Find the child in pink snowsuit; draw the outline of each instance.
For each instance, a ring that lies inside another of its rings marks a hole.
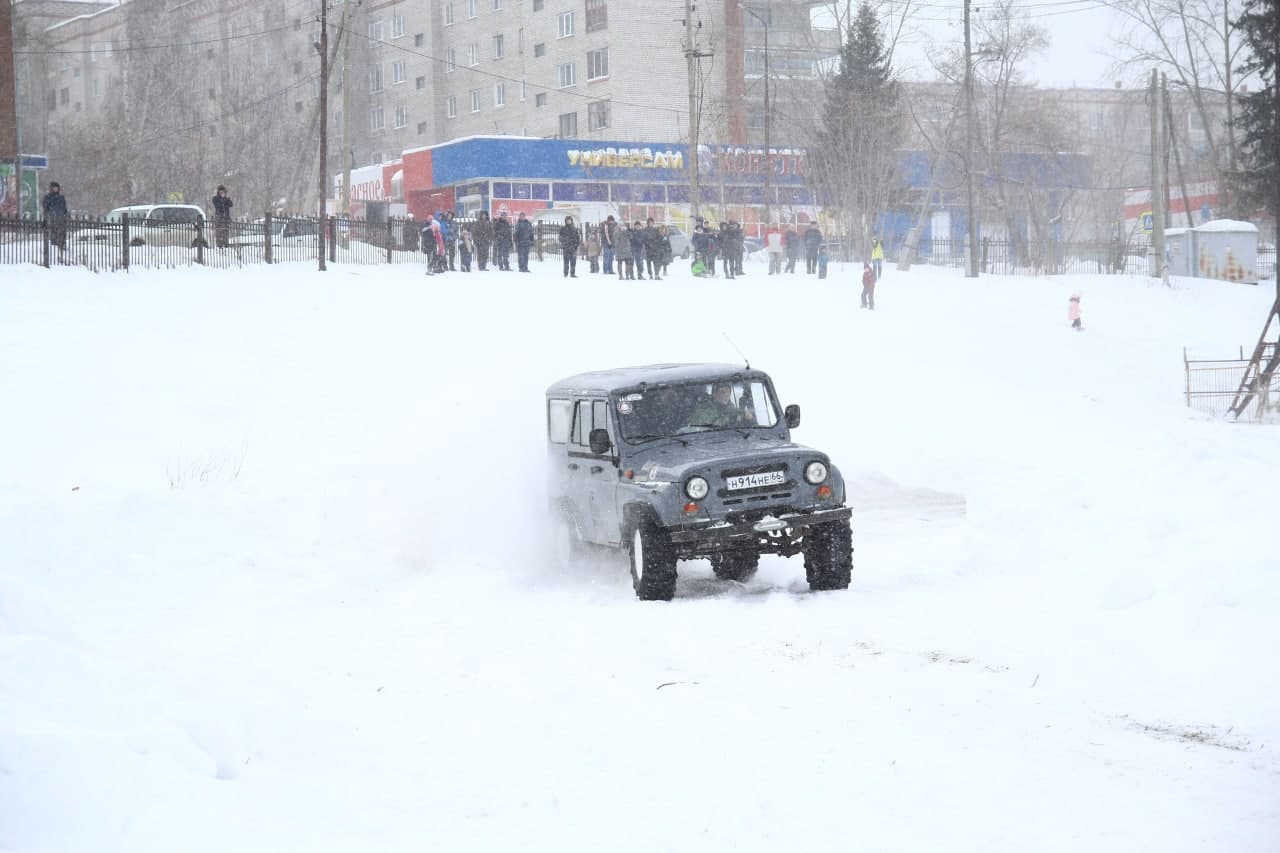
[[[1072,294],[1069,301],[1068,318],[1071,323],[1071,327],[1077,330],[1082,330],[1080,298],[1080,294]]]

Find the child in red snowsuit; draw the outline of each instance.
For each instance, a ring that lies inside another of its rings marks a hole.
[[[874,292],[876,281],[876,277],[875,272],[870,262],[864,262],[864,269],[862,277],[862,283],[863,287],[861,297],[861,307],[874,310]]]

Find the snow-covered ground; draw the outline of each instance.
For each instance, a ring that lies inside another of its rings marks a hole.
[[[0,268],[0,849],[54,851],[717,851],[1275,851],[1280,849],[1280,529],[1276,522],[1280,437],[1275,427],[1225,423],[1189,412],[1183,401],[1182,346],[1223,355],[1256,341],[1273,289],[1186,280],[1173,292],[1136,277],[962,278],[956,270],[886,270],[874,312],[858,310],[857,270],[769,278],[758,263],[739,281],[690,279],[682,263],[665,282],[623,282],[582,272],[570,282],[551,261],[531,275],[495,272],[428,277],[413,267],[200,269],[96,275],[75,269]],[[566,577],[548,568],[543,506],[544,387],[579,370],[664,361],[739,361],[739,349],[805,411],[796,439],[828,451],[851,480],[856,554],[851,590],[810,595],[799,559],[767,558],[749,585],[717,581],[705,562],[684,563],[675,602],[637,603],[621,556]],[[1085,333],[1066,327],[1067,298],[1082,290]]]

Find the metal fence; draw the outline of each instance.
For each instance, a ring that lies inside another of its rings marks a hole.
[[[1250,359],[1245,356],[1241,346],[1238,358],[1226,359],[1191,359],[1184,348],[1185,396],[1187,406],[1197,411],[1221,417],[1227,415],[1250,363]],[[1272,398],[1280,399],[1280,377],[1273,377],[1269,391]]]
[[[95,271],[199,265],[226,268],[252,264],[318,260],[320,229],[324,228],[327,261],[356,264],[423,263],[419,233],[424,222],[412,219],[362,220],[335,216],[322,221],[314,217],[269,215],[256,220],[235,220],[220,224],[205,220],[197,222],[169,222],[124,216],[114,220],[71,217],[59,226],[44,221],[0,218],[0,264],[78,265]],[[559,255],[559,223],[535,222],[534,256]],[[455,229],[470,228],[475,220],[457,218],[453,223]],[[586,238],[599,227],[586,225],[580,250],[585,252]],[[497,262],[497,244],[490,246],[493,263]]]
[[[984,238],[979,243],[979,271],[983,273],[1013,275],[1103,274],[1151,275],[1150,245],[1144,241],[1120,242],[1035,242]],[[965,240],[934,239],[921,241],[912,263],[963,268],[967,261],[967,244]]]
[[[320,231],[325,230],[328,261],[357,264],[423,263],[419,234],[423,222],[410,219],[363,220],[347,218],[268,215],[255,220],[234,220],[221,226],[204,219],[193,224],[124,217],[117,220],[69,218],[61,228],[39,221],[0,218],[0,264],[75,265],[97,270],[198,265],[224,268],[263,263],[317,260]],[[1125,243],[1040,243],[983,238],[979,254],[979,272],[994,274],[1050,275],[1076,273],[1150,275],[1149,245],[1140,241]],[[911,262],[918,264],[964,268],[967,256],[965,240],[922,239]],[[538,257],[559,254],[559,222],[536,221],[534,251]],[[1257,266],[1260,275],[1275,274],[1276,246],[1259,244]],[[832,260],[845,260],[844,241],[827,242]],[[588,236],[599,228],[595,223],[582,224],[582,252]],[[455,229],[470,227],[474,219],[454,219]],[[888,261],[896,261],[896,253],[890,250]]]

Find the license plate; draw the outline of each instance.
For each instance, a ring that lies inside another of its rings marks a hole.
[[[786,475],[784,471],[773,471],[760,473],[726,477],[727,490],[737,490],[782,484],[786,482]]]

